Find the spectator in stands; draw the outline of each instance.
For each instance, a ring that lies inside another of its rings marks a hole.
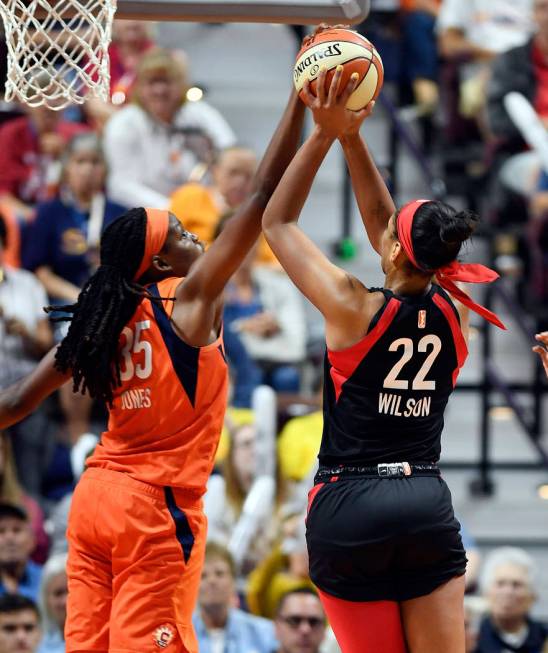
[[[24,492],[18,480],[12,449],[11,442],[7,433],[0,433],[0,501],[22,507],[28,514],[36,545],[32,555],[32,560],[40,564],[44,563],[47,557],[49,546],[49,539],[44,528],[44,518],[42,510],[37,502],[30,496]],[[41,471],[38,458],[40,451],[31,453],[26,460],[29,464],[34,454],[36,468],[30,468],[29,473],[41,478]],[[47,463],[48,457],[47,451],[42,451]]]
[[[65,653],[64,627],[66,618],[66,607],[68,590],[66,570],[67,554],[60,554],[51,557],[43,568],[42,580],[40,592],[40,608],[43,624],[43,636],[37,653]]]
[[[435,34],[435,24],[441,2],[441,0],[401,0],[402,16],[403,59],[405,63],[403,73],[411,83],[416,104],[420,115],[428,115],[434,111],[438,103],[438,52]]]
[[[59,160],[66,144],[72,136],[86,129],[84,126],[63,121],[60,112],[44,107],[25,107],[25,115],[5,123],[0,129],[0,204],[15,214],[19,220],[25,222],[31,220],[34,215],[34,205],[52,196],[58,186],[60,169]],[[49,79],[44,76],[44,83],[49,83]]]
[[[268,618],[274,618],[280,600],[287,592],[303,589],[313,589],[314,585],[310,579],[308,565],[309,561],[305,536],[305,516],[301,511],[293,514],[288,514],[281,528],[282,535],[281,542],[273,547],[270,552],[251,573],[248,580],[247,597],[249,607],[252,612]]]
[[[224,149],[216,155],[211,167],[211,184],[192,182],[185,184],[176,190],[172,196],[169,210],[176,215],[188,231],[196,234],[208,246],[222,229],[224,223],[248,196],[251,191],[251,183],[257,164],[255,153],[249,147],[233,146]],[[276,259],[262,236],[260,236],[257,263],[275,264]]]
[[[104,228],[125,211],[124,207],[111,201],[103,192],[106,178],[106,167],[99,137],[92,133],[78,135],[70,141],[63,156],[62,182],[59,193],[54,199],[37,206],[37,218],[28,231],[24,248],[23,259],[26,267],[34,272],[46,289],[51,303],[63,305],[76,302],[80,289],[99,264],[99,239]],[[72,394],[71,383],[61,387],[60,398],[71,441],[76,442],[78,437],[89,430],[90,398],[86,395]],[[67,332],[69,322],[57,322],[55,338],[58,343]]]
[[[118,108],[130,101],[135,83],[137,65],[146,52],[155,46],[153,38],[153,23],[137,20],[114,20],[113,24],[112,39],[108,49],[110,72],[110,92],[111,102],[103,102],[97,99],[88,99],[85,105],[86,113],[98,128],[102,129],[107,121]]]
[[[500,179],[505,187],[528,198],[535,191],[540,168],[539,156],[534,152],[522,152],[526,147],[523,137],[508,113],[503,102],[504,97],[510,92],[520,92],[531,102],[544,124],[548,127],[548,0],[533,0],[533,15],[536,33],[526,44],[511,49],[497,57],[493,63],[491,79],[488,88],[488,123],[491,132],[498,142],[498,149],[509,157],[500,170]]]
[[[40,616],[35,602],[26,597],[18,595],[5,595],[0,598],[0,653],[36,653],[41,634],[40,623]]]
[[[533,351],[539,354],[545,370],[547,376],[548,378],[548,331],[546,331],[535,335],[535,337],[539,343],[539,344],[533,347]]]
[[[318,653],[326,633],[326,618],[319,598],[313,589],[296,589],[288,592],[282,596],[279,603],[275,620],[276,634],[280,645],[275,653]]]
[[[256,256],[255,247],[246,258],[227,286],[225,294],[224,322],[226,331],[237,333],[252,359],[261,367],[263,375],[262,383],[268,384],[278,392],[295,393],[299,391],[300,383],[299,364],[304,361],[306,350],[306,321],[302,299],[283,271],[266,266],[259,266],[254,263]],[[227,351],[229,359],[235,358],[228,342]]]
[[[529,612],[536,599],[535,585],[537,574],[533,560],[523,549],[504,547],[494,550],[486,557],[480,581],[481,590],[488,602],[488,614],[481,622],[477,653],[505,653],[509,650],[519,653],[543,653],[545,647],[548,643],[548,630],[544,625],[530,618]]]
[[[238,146],[233,146],[224,149],[216,155],[211,169],[212,175],[212,184],[207,186],[192,182],[184,185],[175,191],[171,198],[170,210],[184,223],[186,229],[193,232],[205,243],[209,244],[213,241],[217,225],[222,216],[236,210],[248,196],[252,189],[252,181],[257,165],[257,160],[254,152],[249,148]]]
[[[197,150],[216,150],[231,146],[235,141],[234,134],[219,112],[205,102],[186,102],[186,93],[188,89],[188,73],[186,61],[180,56],[159,48],[154,48],[146,53],[138,64],[134,98],[134,103],[121,109],[107,123],[104,135],[104,142],[109,168],[109,187],[113,199],[129,206],[141,205],[167,209],[170,203],[169,197],[179,186],[187,181],[196,165],[212,153]],[[192,135],[201,137],[193,152],[190,146]]]
[[[532,0],[442,0],[437,23],[440,52],[447,59],[466,63],[461,66],[460,113],[468,117],[478,117],[485,103],[486,86],[489,74],[489,64],[496,55],[525,42],[532,32]]]
[[[21,594],[35,601],[38,600],[42,568],[31,560],[30,556],[35,546],[35,541],[27,514],[23,509],[14,504],[0,503],[0,595],[7,594]]]
[[[0,389],[8,386],[29,373],[53,344],[51,328],[43,307],[47,305],[47,297],[43,287],[33,274],[7,265],[4,256],[8,242],[6,223],[0,215]],[[13,437],[16,459],[20,480],[27,491],[37,499],[40,495],[41,479],[45,470],[46,452],[50,443],[47,436],[48,425],[44,410],[39,408],[27,418],[10,429],[10,433]]]
[[[283,483],[276,482],[275,471],[271,474],[259,468],[259,461],[274,452],[274,443],[275,433],[271,434],[272,443],[261,440],[258,434],[258,428],[256,423],[238,425],[231,430],[227,454],[220,466],[222,477],[217,476],[208,483],[208,491],[215,492],[216,504],[206,512],[208,519],[208,536],[215,541],[226,544],[234,557],[239,576],[245,576],[267,554],[278,530],[277,509],[280,505],[284,490]]]
[[[207,544],[198,601],[198,607],[193,620],[198,640],[200,653],[272,653],[276,645],[273,622],[251,615],[236,608],[235,575],[234,562],[225,547],[212,543]]]

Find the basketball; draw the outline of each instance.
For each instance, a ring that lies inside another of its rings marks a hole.
[[[306,79],[311,80],[310,89],[315,96],[318,75],[322,66],[327,67],[326,87],[328,89],[337,66],[342,65],[343,71],[339,90],[345,88],[352,74],[356,72],[359,76],[356,88],[350,97],[346,105],[348,109],[355,111],[361,110],[371,101],[376,99],[382,87],[384,71],[382,61],[376,49],[370,41],[356,32],[348,29],[328,29],[316,35],[312,41],[306,45],[299,51],[294,68],[294,83],[296,89],[300,94]]]

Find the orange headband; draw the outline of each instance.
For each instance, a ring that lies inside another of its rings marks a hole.
[[[496,314],[474,301],[456,285],[455,281],[474,283],[491,282],[497,279],[499,275],[494,271],[480,264],[463,264],[456,261],[432,271],[422,269],[418,264],[415,257],[412,241],[412,226],[415,215],[420,206],[430,200],[415,200],[402,207],[397,217],[397,235],[404,251],[413,265],[417,268],[436,275],[439,285],[449,292],[455,298],[463,304],[500,328],[507,329]]]
[[[151,265],[153,256],[159,253],[165,244],[169,223],[169,212],[164,210],[145,208],[147,218],[146,231],[145,249],[142,261],[136,274],[133,280],[137,281]]]

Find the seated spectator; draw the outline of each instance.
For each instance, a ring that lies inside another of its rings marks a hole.
[[[43,623],[43,636],[37,653],[65,653],[64,627],[66,618],[66,607],[68,591],[66,569],[67,555],[62,554],[51,557],[43,568],[42,580],[40,594],[40,607]]]
[[[33,370],[39,360],[53,345],[53,338],[48,319],[43,309],[47,304],[47,297],[43,287],[32,273],[8,266],[3,256],[8,242],[5,222],[0,215],[0,340],[2,344],[0,359],[0,390],[15,382]],[[48,436],[48,424],[44,408],[39,408],[28,417],[9,429],[9,434],[13,437],[16,461],[20,481],[28,492],[37,499],[40,495],[41,481],[47,462],[46,452],[52,440]]]
[[[212,184],[208,186],[197,183],[189,183],[182,186],[173,193],[169,210],[175,214],[188,231],[195,233],[201,241],[209,245],[213,241],[218,223],[223,215],[230,213],[237,209],[249,195],[252,189],[252,181],[257,165],[256,157],[252,149],[235,146],[223,149],[217,156],[211,166]]]
[[[533,152],[523,152],[526,148],[525,142],[518,128],[508,113],[503,102],[504,97],[511,92],[519,92],[531,102],[544,124],[548,126],[548,0],[533,0],[533,16],[536,33],[526,44],[509,50],[495,59],[488,88],[487,118],[490,131],[497,141],[499,150],[508,157],[500,171],[500,180],[505,187],[516,193],[529,197],[536,188],[540,167],[539,156]]]
[[[302,298],[283,271],[264,266],[255,266],[256,249],[252,249],[227,286],[225,294],[224,320],[225,330],[238,334],[249,355],[261,367],[263,375],[262,383],[269,385],[279,392],[295,393],[299,391],[300,377],[298,365],[304,361],[306,350],[306,322]],[[228,342],[227,353],[229,359],[234,359],[234,354]]]
[[[65,304],[75,302],[82,287],[99,263],[98,247],[101,234],[105,227],[125,211],[125,207],[115,203],[105,196],[106,166],[99,138],[93,133],[77,135],[68,145],[63,155],[62,180],[58,194],[55,198],[38,206],[36,219],[29,231],[24,248],[24,263],[27,268],[34,271],[44,286],[52,302]]]
[[[186,61],[179,56],[159,48],[154,48],[146,53],[139,63],[134,95],[134,103],[121,109],[107,123],[104,134],[104,142],[109,170],[109,189],[114,200],[128,206],[151,206],[167,209],[170,203],[169,197],[179,186],[188,181],[193,170],[200,161],[209,156],[209,152],[191,151],[190,142],[192,134],[202,136],[198,149],[204,148],[204,140],[216,150],[231,146],[235,141],[234,134],[219,112],[205,102],[187,102],[188,76]]]
[[[238,573],[238,580],[242,579],[265,556],[276,536],[278,529],[278,510],[284,494],[284,485],[277,481],[275,448],[276,428],[276,397],[273,389],[263,386],[254,393],[253,400],[254,413],[251,422],[231,427],[227,454],[218,467],[222,474],[216,474],[209,479],[205,505],[205,511],[209,521],[208,538],[226,545],[234,560]]]
[[[35,601],[38,601],[42,568],[31,560],[30,556],[35,546],[34,538],[27,514],[23,509],[15,505],[6,503],[0,503],[0,595],[7,594],[21,594]]]
[[[442,0],[437,23],[440,53],[447,59],[466,63],[461,66],[460,114],[470,118],[478,118],[485,104],[486,85],[489,77],[490,63],[496,55],[523,44],[529,37],[532,32],[532,0]]]
[[[103,192],[106,175],[106,168],[99,138],[93,133],[77,135],[68,145],[63,157],[62,185],[56,198],[37,206],[37,218],[28,231],[24,248],[23,260],[26,267],[34,272],[45,288],[52,304],[71,304],[77,301],[80,290],[99,263],[99,239],[104,228],[125,211],[124,207],[111,201]],[[61,387],[60,397],[69,435],[72,442],[89,430],[89,419],[92,400],[86,395],[72,393],[71,383]],[[58,343],[68,331],[68,322],[57,322],[55,336]]]
[[[41,637],[40,616],[35,602],[26,597],[18,595],[5,595],[0,598],[0,653],[37,653],[39,641]]]
[[[137,20],[113,20],[112,39],[108,49],[110,76],[110,94],[111,102],[104,102],[96,98],[88,99],[83,107],[96,128],[102,130],[107,121],[116,110],[131,99],[135,83],[136,71],[139,62],[146,52],[156,46],[152,37],[153,23]]]
[[[275,620],[276,634],[279,644],[276,653],[319,653],[326,634],[326,617],[317,593],[312,589],[298,589],[289,591],[282,596],[277,607]]]
[[[36,545],[32,555],[32,560],[40,564],[44,563],[47,558],[49,546],[49,539],[44,528],[44,515],[37,501],[23,491],[18,480],[10,439],[6,433],[0,433],[0,503],[6,503],[20,506],[28,514]],[[30,469],[36,476],[40,476],[40,467]],[[48,458],[46,450],[43,452],[47,463]]]
[[[488,603],[488,613],[481,623],[478,644],[477,653],[505,653],[510,650],[519,653],[543,653],[544,648],[548,643],[548,631],[546,626],[530,618],[529,613],[537,597],[535,587],[537,573],[533,560],[523,549],[508,547],[493,550],[486,558],[480,580],[480,588]]]
[[[274,618],[277,607],[283,595],[290,591],[301,589],[313,589],[314,585],[309,577],[308,556],[305,534],[304,513],[289,514],[281,527],[282,535],[281,542],[273,547],[270,552],[249,575],[247,591],[247,599],[250,610],[255,614],[268,618]]]
[[[43,107],[25,107],[25,115],[10,121],[0,127],[0,203],[15,214],[20,221],[25,222],[31,220],[34,215],[34,205],[52,196],[56,189],[59,181],[59,159],[67,142],[71,137],[87,128],[81,125],[64,121],[59,112]]]
[[[276,645],[273,622],[249,614],[235,607],[237,599],[235,591],[235,570],[233,561],[227,550],[215,543],[209,543],[206,548],[197,608],[193,620],[198,640],[200,653],[215,653],[219,651],[229,653],[272,653]]]
[[[257,164],[256,156],[250,148],[236,146],[223,149],[217,156],[211,166],[211,185],[194,182],[185,184],[175,191],[171,198],[169,210],[175,214],[187,230],[196,234],[208,246],[222,229],[222,224],[242,203],[252,191],[251,184]],[[259,247],[256,262],[270,264],[277,261],[262,235],[259,240]]]
[[[439,95],[437,82],[438,78],[438,53],[435,32],[435,24],[441,2],[441,0],[402,0],[402,21],[403,59],[405,63],[402,71],[411,84],[415,101],[420,115],[428,115],[434,111],[438,103]]]

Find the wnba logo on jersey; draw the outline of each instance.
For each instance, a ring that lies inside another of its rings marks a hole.
[[[418,311],[418,329],[422,329],[426,328],[426,310],[422,309]]]
[[[167,647],[173,640],[175,636],[175,632],[171,626],[167,624],[164,624],[156,629],[154,633],[154,642],[158,647],[163,649]]]

